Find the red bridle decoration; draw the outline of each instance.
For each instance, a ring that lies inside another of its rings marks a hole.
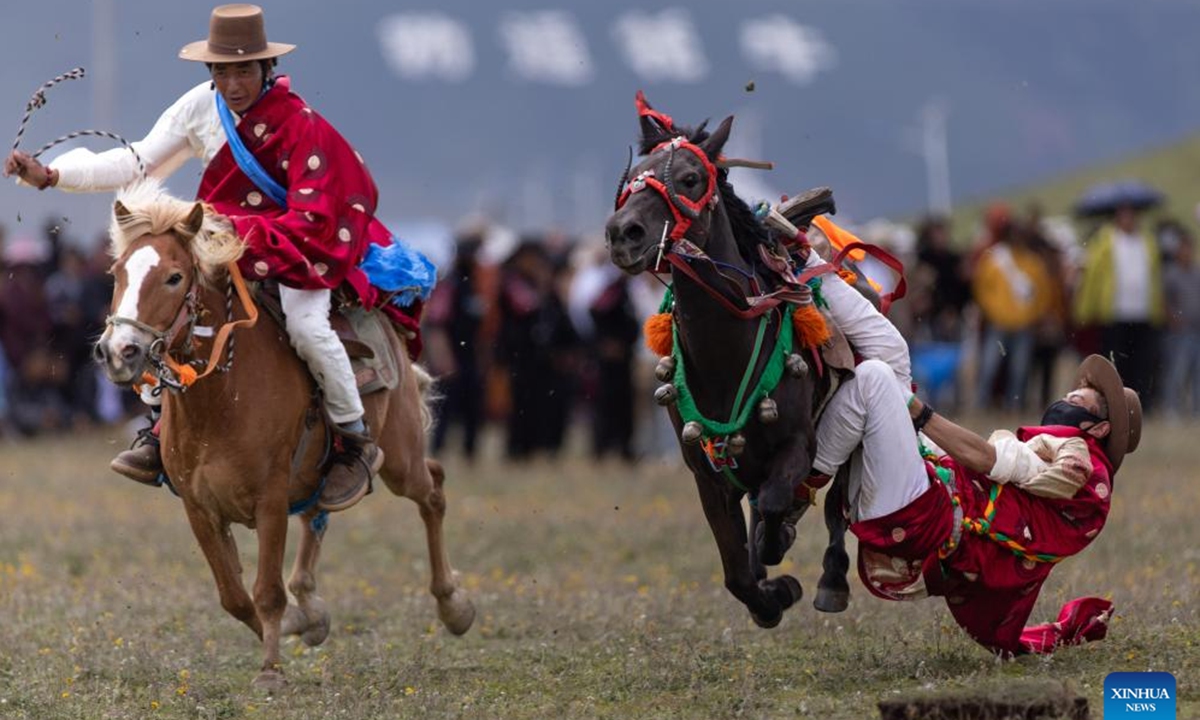
[[[693,223],[706,210],[710,210],[716,203],[716,191],[717,169],[701,148],[682,137],[678,137],[659,145],[652,150],[651,156],[666,148],[669,154],[663,169],[664,180],[657,179],[653,168],[646,170],[628,182],[617,201],[616,206],[620,210],[631,195],[650,187],[662,197],[673,216],[674,224],[668,237],[673,242],[683,238]],[[705,191],[699,199],[693,200],[677,193],[673,187],[673,180],[669,174],[676,150],[687,150],[694,154],[706,172],[707,182]]]

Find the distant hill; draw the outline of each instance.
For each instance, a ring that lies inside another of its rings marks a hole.
[[[1001,200],[1010,203],[1016,212],[1021,213],[1032,202],[1040,203],[1046,216],[1070,215],[1076,201],[1093,184],[1123,179],[1137,179],[1153,185],[1167,196],[1166,203],[1151,213],[1149,218],[1171,217],[1182,221],[1195,232],[1197,228],[1196,208],[1200,200],[1200,134],[1194,134],[1178,142],[1112,162],[1098,164],[1048,180],[1006,191],[1002,191],[977,200],[958,205],[952,216],[954,236],[962,244],[971,242],[981,222],[983,211],[990,202]],[[1087,223],[1076,222],[1082,231]]]

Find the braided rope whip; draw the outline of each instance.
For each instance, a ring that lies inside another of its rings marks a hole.
[[[28,102],[12,147],[13,151],[17,150],[33,111],[44,106],[46,102],[45,92],[52,87],[66,80],[84,78],[86,73],[83,67],[77,67],[56,77],[40,86],[33,94]],[[128,141],[114,133],[100,130],[86,129],[64,135],[44,145],[31,155],[35,160],[48,150],[58,145],[83,136],[97,136],[110,139],[119,143],[132,153],[137,162],[140,175],[143,179],[147,176],[144,160]]]
[[[33,94],[27,103],[24,115],[19,126],[13,145],[12,150],[17,150],[27,124],[34,110],[38,109],[46,104],[45,92],[54,86],[66,80],[83,78],[86,70],[82,67],[77,67],[69,71],[61,74],[40,86]]]

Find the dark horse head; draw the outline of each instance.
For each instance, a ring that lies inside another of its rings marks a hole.
[[[675,348],[660,364],[659,378],[667,382],[656,395],[668,404],[685,459],[696,480],[704,510],[720,550],[727,588],[744,603],[758,624],[772,627],[801,595],[800,583],[787,575],[767,580],[764,565],[778,564],[796,536],[793,525],[784,519],[796,515],[795,488],[810,472],[815,443],[813,410],[816,384],[800,354],[809,349],[788,347],[794,303],[757,301],[787,282],[764,258],[786,256],[748,206],[734,192],[721,161],[721,151],[729,137],[733,118],[725,118],[714,131],[677,127],[670,117],[651,108],[639,91],[637,101],[641,128],[640,163],[626,165],[606,232],[612,263],[629,274],[670,272],[674,299],[670,312]],[[753,507],[750,543],[740,501],[749,494]],[[788,371],[774,384],[765,380],[786,356]],[[804,297],[804,287],[792,297]]]
[[[695,128],[677,127],[671,118],[652,109],[639,91],[638,98],[641,132],[639,144],[641,160],[635,167],[630,161],[619,183],[614,213],[607,222],[606,233],[612,263],[626,272],[636,274],[652,268],[659,259],[659,253],[684,238],[720,261],[744,268],[753,266],[757,256],[756,244],[770,242],[768,235],[751,210],[734,192],[728,180],[728,170],[718,167],[720,154],[729,137],[733,122],[733,116],[725,118],[712,133],[707,132],[705,122]]]

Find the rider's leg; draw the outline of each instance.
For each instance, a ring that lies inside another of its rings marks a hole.
[[[862,446],[861,470],[851,484],[849,502],[852,520],[856,522],[883,516],[903,508],[927,490],[929,482],[924,463],[919,453],[916,435],[907,408],[907,397],[898,384],[892,369],[879,360],[867,360],[857,366],[854,376],[843,384],[827,406],[817,430],[817,452],[813,462],[813,470],[830,476],[850,458],[856,447]]]
[[[911,390],[912,380],[911,361],[906,341],[891,321],[881,314],[869,300],[834,273],[827,273],[821,277],[821,292],[828,305],[827,311],[857,353],[863,358],[881,360],[891,367],[903,389]],[[825,261],[815,252],[810,252],[805,267],[811,267]]]
[[[349,359],[342,344],[330,324],[329,317],[331,294],[330,290],[303,290],[280,286],[280,296],[287,333],[300,358],[305,362],[324,393],[328,413],[343,441],[345,451],[337,456],[326,478],[326,484],[318,504],[321,509],[332,511],[344,509],[356,503],[366,494],[371,478],[383,463],[383,454],[368,435],[363,420],[363,408]]]
[[[149,383],[143,383],[140,396],[149,409],[149,426],[141,430],[130,449],[123,451],[111,461],[110,468],[117,473],[144,484],[157,485],[159,476],[163,471],[158,434],[158,423],[160,418],[162,397],[151,392],[156,385]]]

